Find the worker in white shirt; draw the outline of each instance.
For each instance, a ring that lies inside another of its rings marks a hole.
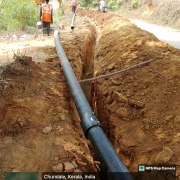
[[[100,2],[100,11],[103,11],[104,13],[105,9],[105,2],[106,1],[102,0]]]

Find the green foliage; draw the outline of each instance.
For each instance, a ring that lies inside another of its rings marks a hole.
[[[108,6],[109,9],[114,10],[115,10],[115,2],[116,1],[113,0],[109,1]]]
[[[120,8],[121,4],[122,4],[121,0],[110,0],[108,4],[108,8],[112,10],[113,11],[118,10],[116,9]]]
[[[59,24],[61,20],[62,20],[65,13],[64,12],[64,7],[63,9],[61,5],[61,11],[58,10],[57,15],[53,17],[53,24]]]
[[[93,8],[94,7],[97,7],[99,2],[96,0],[94,0],[92,3]]]
[[[90,0],[80,0],[77,2],[79,6],[83,7],[87,7],[91,5],[92,5],[92,1]]]
[[[4,17],[1,15],[0,16],[0,29],[3,30],[7,30],[7,24]]]
[[[131,7],[132,9],[136,9],[139,5],[140,4],[138,0],[132,0],[131,3]]]
[[[40,7],[36,5],[35,1],[33,0],[3,0],[1,6],[2,7],[1,12],[3,19],[2,18],[0,19],[3,25],[3,29],[4,28],[8,30],[14,30],[16,29],[25,30],[27,26],[35,26],[38,19],[39,11],[40,11]],[[2,28],[2,25],[1,26]]]
[[[122,3],[122,0],[117,0],[116,3],[118,7],[120,7]]]
[[[80,0],[77,2],[79,6],[84,7],[92,7],[90,6],[94,7],[97,7],[99,2],[101,1],[99,0]],[[118,9],[121,5],[122,4],[122,0],[111,0],[107,3],[107,1],[105,1],[107,4],[107,7],[112,10],[113,10],[113,11]]]
[[[63,16],[65,14],[64,11],[65,4],[64,0],[62,0],[61,3],[61,5],[60,10],[61,10],[59,14],[58,12],[58,16],[61,16],[59,18]]]

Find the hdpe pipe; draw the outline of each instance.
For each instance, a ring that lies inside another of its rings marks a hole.
[[[75,15],[75,12],[72,19],[71,28],[72,29],[74,29],[74,21],[76,13]]]
[[[90,106],[81,88],[73,71],[64,51],[60,42],[59,37],[58,35],[59,31],[55,31],[54,35],[54,39],[56,47],[56,48],[66,80],[76,107],[81,120],[81,125],[85,135],[90,141],[99,158],[101,162],[103,167],[106,171],[110,180],[133,180],[132,176],[131,175],[116,152],[112,145],[106,136],[103,130],[102,126],[97,118],[92,111]]]

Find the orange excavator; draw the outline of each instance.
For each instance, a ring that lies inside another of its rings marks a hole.
[[[39,5],[42,5],[40,4],[45,3],[45,0],[35,0],[35,3]]]

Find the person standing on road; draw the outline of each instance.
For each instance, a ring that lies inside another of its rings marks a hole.
[[[76,13],[74,12],[76,12],[77,2],[76,0],[72,0],[72,12]]]
[[[43,28],[46,28],[47,29],[47,33],[49,37],[50,31],[50,23],[54,24],[53,23],[53,8],[48,4],[49,2],[49,0],[46,0],[46,3],[42,4],[40,8],[40,13],[39,22],[41,19],[41,15],[42,17],[42,24]]]
[[[105,10],[105,1],[103,0],[101,0],[99,4],[100,4],[100,11],[104,12]]]

